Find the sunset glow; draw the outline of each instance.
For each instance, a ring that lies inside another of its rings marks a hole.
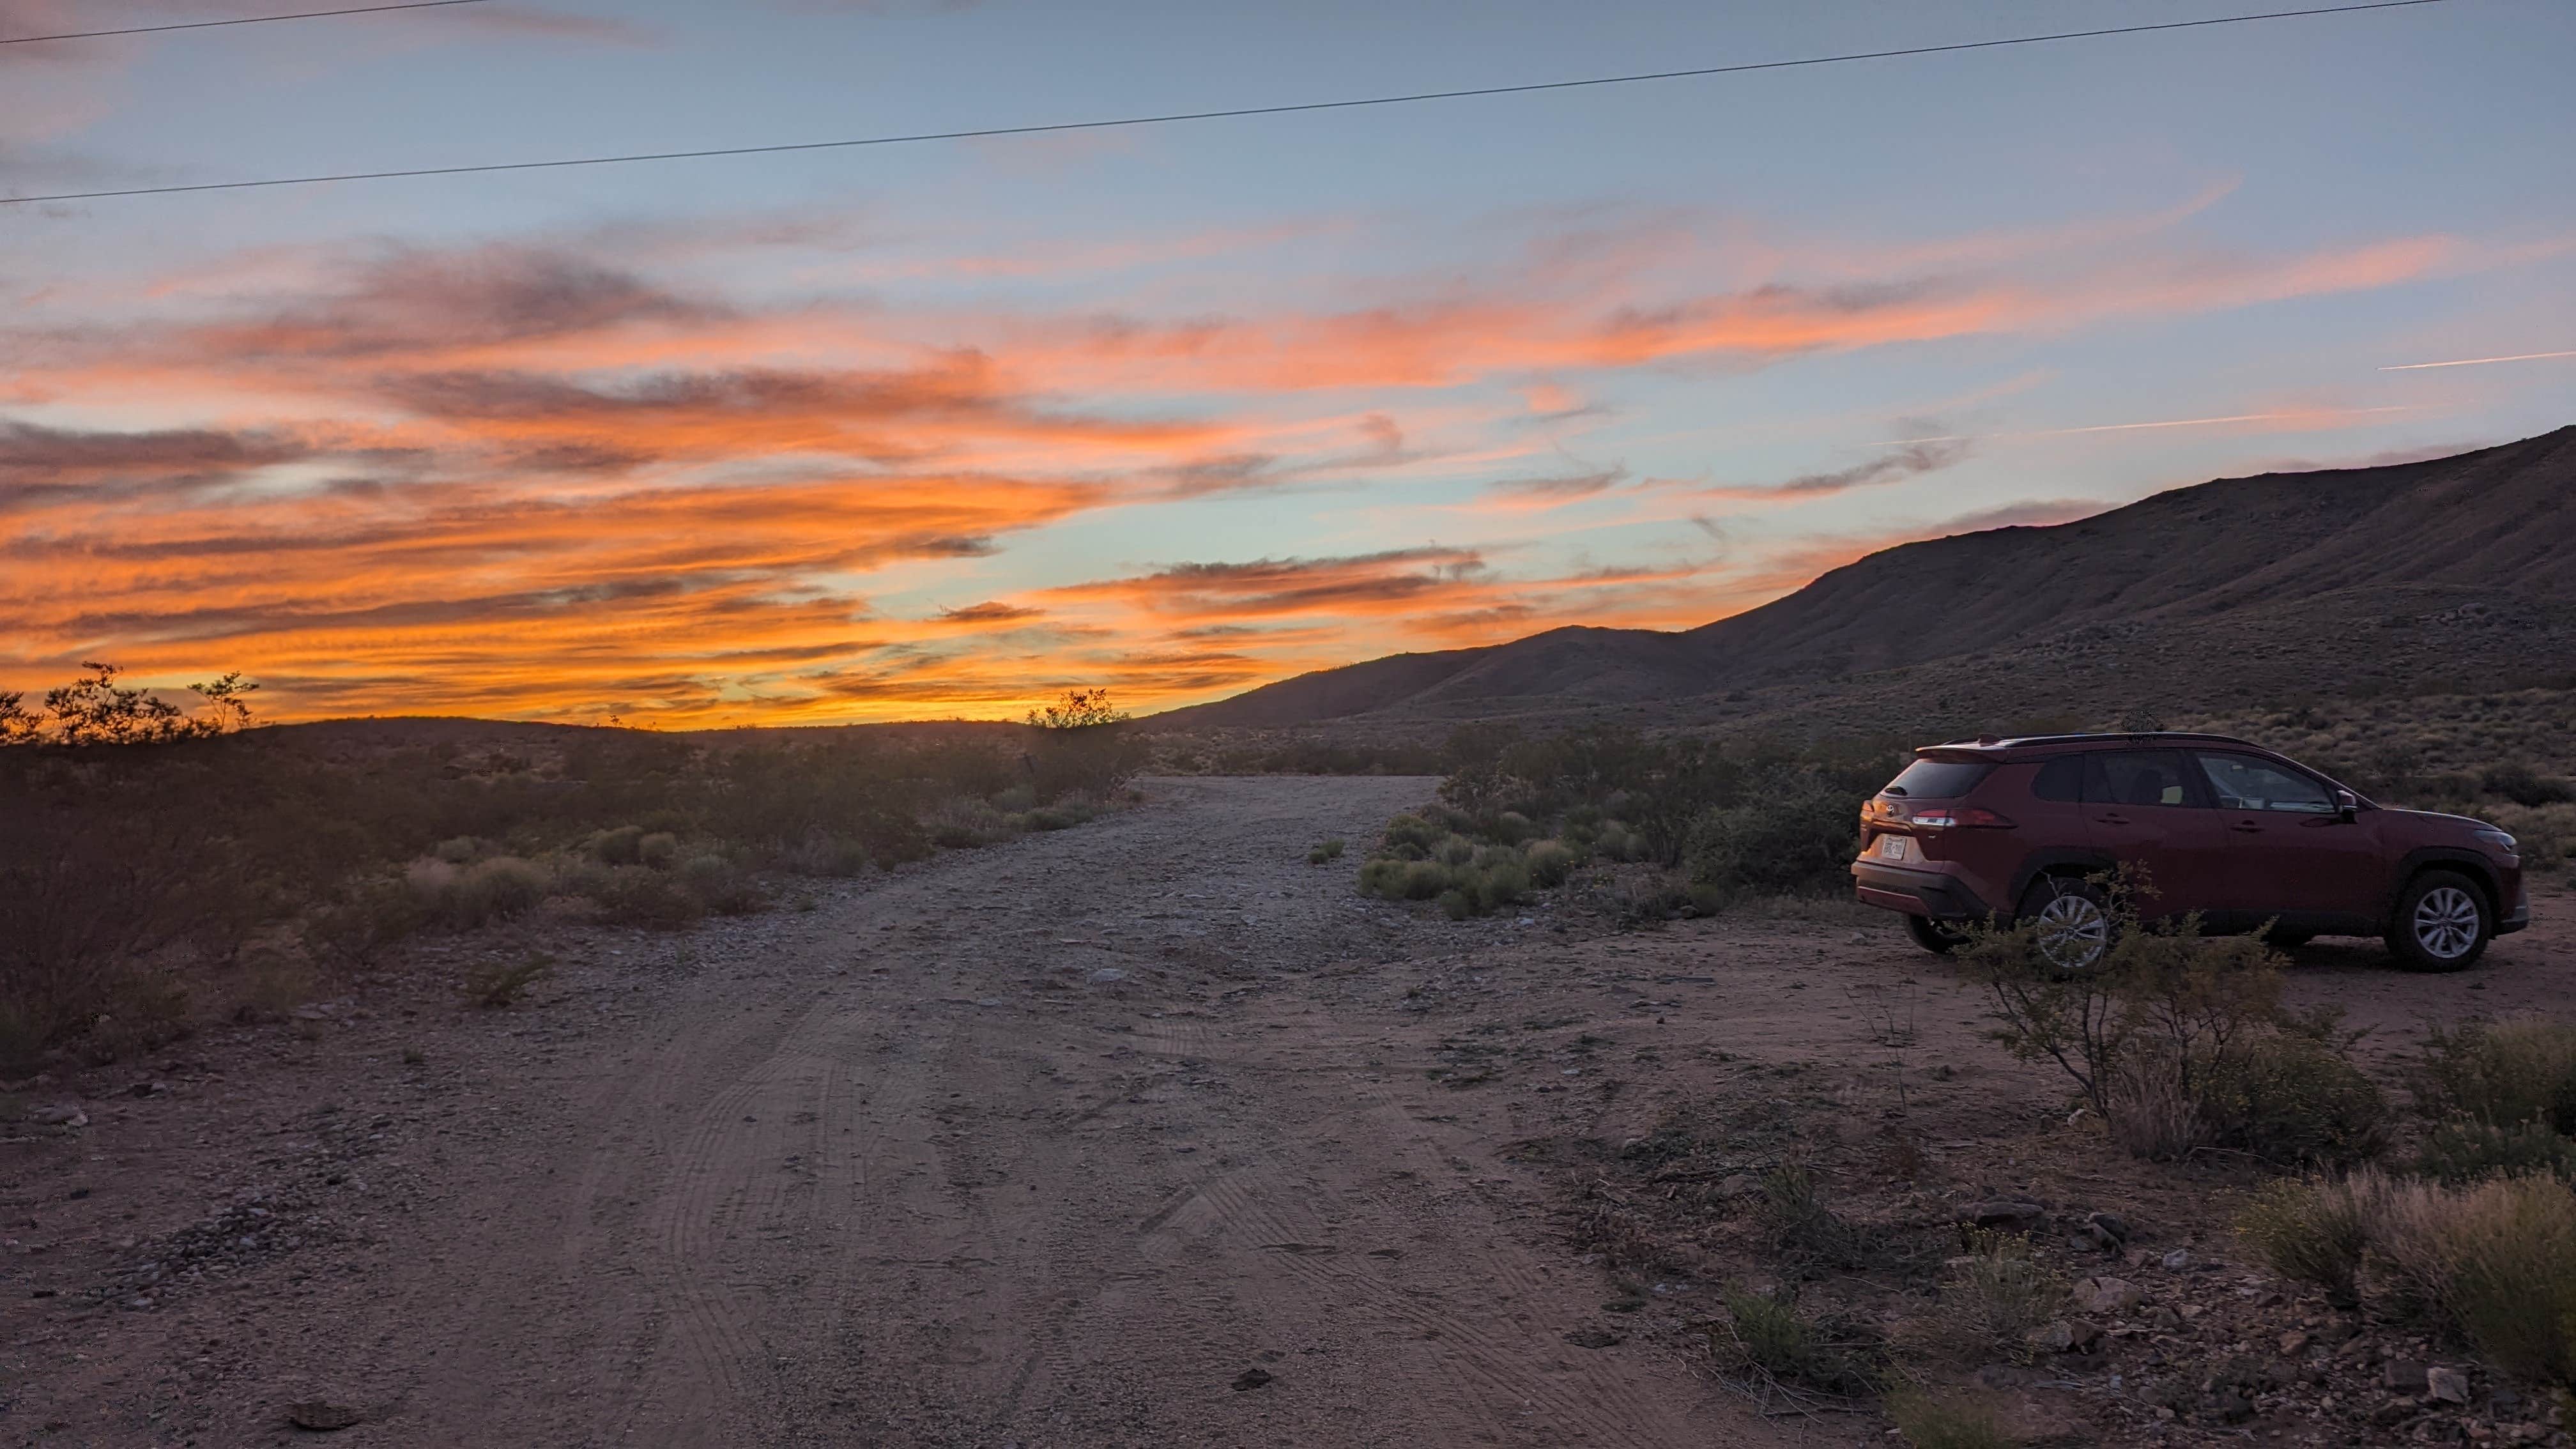
[[[1997,522],[2055,521],[2211,476],[2493,442],[2566,423],[2563,372],[2378,362],[2393,355],[2510,360],[2576,328],[2576,176],[2534,137],[2471,169],[2428,170],[2398,187],[2317,173],[2305,144],[2265,133],[2321,76],[2421,70],[2449,28],[2476,27],[2482,56],[2565,54],[2569,17],[2536,10],[2405,14],[2331,31],[1917,64],[1460,112],[957,147],[933,154],[108,202],[0,213],[0,688],[43,687],[102,657],[155,684],[243,670],[274,718],[417,712],[684,725],[1014,715],[1064,687],[1105,684],[1126,708],[1160,709],[1387,652],[1491,643],[1568,623],[1683,628],[1758,604],[1874,547]],[[1113,92],[1171,100],[1348,88],[1398,65],[1501,74],[1646,55],[1831,46],[1862,19],[1664,15],[1562,36],[1547,15],[1462,42],[1430,11],[1374,22],[1387,53],[1356,59],[1275,36],[1333,25],[1327,13],[1119,22],[1164,43],[1079,80],[1044,65],[1074,17],[998,6],[750,7],[751,39],[690,8],[563,5],[18,48],[0,61],[0,193],[142,174],[194,177],[224,159],[417,158],[420,134],[485,151],[534,126],[566,145],[822,117],[1077,114]],[[774,95],[704,95],[678,82],[693,47],[753,46],[777,62]],[[2476,128],[2489,83],[2460,76],[2398,118],[2348,106],[2345,125]],[[1899,117],[1921,146],[1986,135],[1977,167],[1930,176],[1883,154]],[[1995,25],[1990,8],[1922,6],[1900,28],[1964,34]],[[2257,95],[2267,47],[2332,48]],[[10,32],[36,32],[74,6],[0,4]],[[2006,117],[2088,98],[2040,137]],[[1760,118],[1795,100],[1798,135],[1770,137]]]

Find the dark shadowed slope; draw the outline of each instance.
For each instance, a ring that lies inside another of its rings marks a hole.
[[[2109,684],[2184,700],[2198,692],[2341,690],[2391,682],[2388,670],[2539,673],[2552,657],[2576,670],[2576,426],[2496,448],[2405,465],[2217,479],[2062,526],[1999,529],[1901,545],[1833,571],[1774,603],[1683,633],[1566,628],[1489,648],[1395,657],[1303,676],[1156,719],[1164,727],[1275,727],[1335,720],[1417,721],[1578,715],[1625,708],[1665,718],[1676,701],[1704,701],[1710,714],[1726,695],[1841,683],[1883,686],[1936,663],[2001,708],[2078,707]],[[2070,658],[2089,674],[2060,678]]]

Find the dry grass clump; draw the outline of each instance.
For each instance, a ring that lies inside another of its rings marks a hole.
[[[1841,1397],[1855,1397],[1873,1392],[1879,1381],[1883,1345],[1855,1325],[1817,1319],[1806,1314],[1786,1290],[1764,1293],[1733,1285],[1724,1291],[1729,1345],[1740,1364],[1779,1385]]]
[[[2347,1183],[2322,1184],[2280,1179],[2264,1184],[2237,1216],[2238,1231],[2277,1272],[2293,1279],[2322,1287],[2333,1302],[2348,1307],[2358,1303],[2358,1278],[2371,1233],[2364,1197]]]
[[[2027,1237],[1984,1230],[1970,1230],[1962,1254],[1949,1261],[1924,1338],[1927,1346],[1943,1348],[1954,1354],[1965,1348],[2020,1352],[2028,1334],[2059,1314],[2065,1304],[2068,1284],[2033,1257]]]
[[[2240,1218],[2240,1229],[2276,1270],[2355,1300],[2378,1297],[2387,1311],[2429,1313],[2461,1331],[2497,1366],[2534,1382],[2576,1387],[2576,1191],[2556,1178],[2541,1175],[2501,1176],[2462,1186],[2392,1178],[2366,1170],[2343,1180],[2276,1184],[2258,1195]]]
[[[2516,1016],[2497,1021],[2471,1021],[2449,1029],[2436,1027],[2427,1033],[2415,1085],[2419,1104],[2427,1113],[2457,1115],[2500,1127],[2540,1123],[2561,1135],[2576,1136],[2576,1024],[2534,1016]]]
[[[1322,865],[1342,857],[1346,849],[1346,842],[1338,838],[1328,838],[1311,847],[1306,858],[1309,865]]]
[[[684,860],[674,872],[683,888],[707,910],[719,915],[741,915],[759,910],[766,902],[766,895],[748,873],[719,854],[700,854]]]
[[[495,856],[461,868],[437,857],[418,861],[406,872],[405,879],[428,921],[452,930],[469,930],[526,913],[544,901],[552,887],[547,873],[534,863],[514,856]]]

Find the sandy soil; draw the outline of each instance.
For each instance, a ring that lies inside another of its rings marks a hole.
[[[280,1028],[224,1028],[155,1061],[37,1087],[35,1100],[81,1104],[86,1128],[14,1131],[0,1151],[0,1439],[57,1446],[288,1442],[287,1405],[324,1398],[363,1415],[331,1442],[382,1445],[1812,1444],[1877,1442],[1882,1423],[1764,1418],[1706,1374],[1684,1282],[1640,1315],[1572,1240],[1567,1143],[1616,1143],[1679,1110],[1796,1100],[1803,1136],[1860,1148],[1900,1120],[1962,1192],[2006,1189],[2114,1205],[2180,1238],[2202,1232],[2141,1173],[2070,1151],[2060,1085],[1979,1041],[1979,1002],[1884,920],[1854,911],[1687,922],[1633,936],[1545,912],[1460,925],[1354,895],[1353,860],[1307,866],[1316,839],[1364,840],[1428,780],[1263,778],[1152,781],[1146,805],[1089,825],[814,892],[809,904],[680,936],[537,930],[562,963],[526,1003],[498,1012],[461,1006],[450,985],[471,961],[527,942],[461,939],[418,952],[407,991]],[[2424,1017],[2567,1005],[2576,901],[2548,895],[2537,928],[2459,978],[2405,977],[2359,946],[2307,950],[2294,989],[2400,1031]]]

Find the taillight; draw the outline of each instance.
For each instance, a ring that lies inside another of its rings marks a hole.
[[[1911,816],[1910,823],[1918,828],[2013,828],[2014,821],[1988,808],[1972,806],[1932,806]]]

